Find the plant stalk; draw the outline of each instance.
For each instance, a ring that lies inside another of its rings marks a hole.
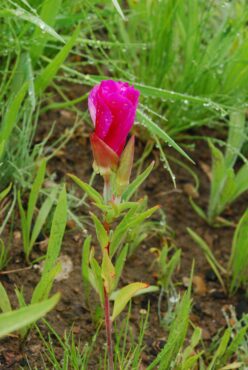
[[[105,323],[107,342],[108,354],[109,370],[114,370],[113,352],[112,335],[112,324],[110,316],[110,306],[108,294],[104,286],[104,303],[105,319]]]
[[[103,195],[105,202],[106,203],[107,203],[111,200],[112,196],[112,192],[110,179],[110,175],[111,174],[107,173],[103,176],[104,178],[104,184]]]

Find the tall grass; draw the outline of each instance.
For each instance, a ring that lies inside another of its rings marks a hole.
[[[172,0],[152,1],[136,1],[128,0],[128,6],[124,9],[127,20],[123,20],[115,11],[108,8],[103,13],[99,8],[95,8],[100,24],[108,36],[96,48],[96,53],[88,57],[104,75],[107,66],[111,75],[158,88],[156,94],[144,98],[144,109],[148,108],[154,119],[172,136],[191,128],[207,124],[215,124],[220,121],[224,121],[226,114],[233,109],[238,109],[245,104],[248,90],[247,86],[248,78],[247,60],[248,56],[248,39],[246,27],[248,16],[248,7],[244,0],[209,2],[195,0],[189,1]],[[100,37],[98,28],[93,35]],[[93,5],[88,2],[89,9],[93,9]],[[178,100],[178,94],[184,95]],[[164,94],[160,89],[165,90]]]

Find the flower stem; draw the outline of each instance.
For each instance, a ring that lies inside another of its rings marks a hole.
[[[109,175],[108,173],[104,175],[104,185],[103,194],[105,202],[106,203],[110,201],[112,196],[112,192],[110,180],[110,173]]]
[[[109,298],[106,290],[104,287],[104,302],[105,320],[105,324],[107,340],[108,354],[109,370],[114,370],[113,352],[112,335],[112,324],[110,316],[110,309]]]

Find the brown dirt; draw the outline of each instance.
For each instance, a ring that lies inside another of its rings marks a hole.
[[[192,184],[192,177],[181,167],[173,164],[173,170],[176,176],[178,189],[174,190],[170,177],[158,160],[159,154],[155,149],[147,162],[156,159],[156,167],[142,188],[141,194],[148,194],[150,206],[159,203],[165,213],[168,225],[174,232],[170,236],[177,247],[182,249],[182,257],[180,269],[174,277],[174,282],[178,287],[178,291],[184,291],[183,278],[189,277],[193,259],[195,260],[195,273],[201,286],[199,291],[193,291],[193,306],[191,318],[193,323],[200,326],[203,330],[203,338],[209,342],[216,332],[227,324],[221,310],[232,303],[235,307],[242,298],[239,294],[231,298],[226,295],[211,272],[205,258],[188,235],[186,227],[190,227],[208,241],[215,255],[220,262],[226,265],[230,252],[233,229],[225,227],[217,228],[210,227],[196,215],[189,203],[187,192],[191,187],[185,184]],[[71,257],[74,267],[68,279],[54,284],[54,292],[58,291],[62,293],[61,301],[53,312],[47,315],[47,319],[61,335],[73,325],[75,337],[83,343],[90,340],[96,329],[90,313],[85,304],[81,281],[81,248],[85,235],[77,228],[72,229],[68,228],[63,242],[62,253]],[[92,157],[87,136],[87,130],[78,129],[73,138],[67,145],[65,149],[52,159],[48,168],[49,173],[54,175],[57,182],[66,181],[70,189],[73,185],[65,176],[68,171],[87,181],[90,177]],[[22,366],[26,369],[26,356],[32,367],[43,368],[41,357],[42,346],[37,334],[33,330],[26,343],[20,350],[18,338],[14,335],[0,341],[0,369],[18,369]],[[138,332],[138,323],[142,308],[146,308],[149,300],[151,305],[149,320],[149,328],[145,337],[146,346],[142,364],[146,366],[157,353],[164,342],[166,337],[166,331],[159,323],[157,311],[158,307],[158,295],[151,294],[134,298],[131,316],[131,322],[134,332]],[[136,281],[143,281],[156,285],[156,269],[152,264],[153,256],[148,249],[152,247],[162,247],[163,241],[158,238],[153,238],[142,244],[133,256],[128,260],[122,277],[121,284]],[[210,164],[209,151],[204,142],[198,142],[194,151],[189,153],[196,164],[192,165],[188,164],[199,175],[200,183],[199,197],[195,201],[206,210],[209,190],[209,182],[199,163]],[[38,271],[32,270],[4,275],[0,275],[0,280],[8,290],[11,300],[15,306],[14,286],[24,287],[25,296],[28,303],[32,291],[39,278]],[[57,124],[52,140],[72,125],[75,117],[64,112],[56,114],[46,114],[42,119],[37,136],[37,142],[45,133],[56,118]],[[8,270],[25,267],[19,235],[16,231],[15,237],[11,250],[11,261],[8,266]],[[245,194],[232,207],[228,208],[224,217],[236,223],[246,207],[248,198]],[[136,154],[141,153],[144,146],[142,142],[137,141]],[[42,254],[41,245],[36,246],[33,258]],[[90,368],[96,369],[98,358],[97,354],[92,360]],[[98,348],[102,349],[102,345],[104,341],[104,331],[99,338]],[[79,211],[82,215],[87,216],[87,210],[83,206]],[[169,148],[168,153],[185,161]],[[166,312],[166,300],[162,306],[162,314]],[[97,179],[96,187],[101,188],[101,180]],[[47,330],[41,322],[40,327],[45,334]],[[55,345],[59,354],[60,350],[55,341]],[[93,228],[85,227],[91,232]]]

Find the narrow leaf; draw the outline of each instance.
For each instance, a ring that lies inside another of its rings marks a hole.
[[[126,286],[119,290],[118,294],[115,299],[114,304],[112,318],[113,322],[117,316],[121,313],[127,304],[130,300],[139,290],[147,288],[149,285],[145,283],[135,282],[137,283],[132,283]]]
[[[68,174],[68,175],[81,189],[87,193],[87,194],[94,202],[102,204],[103,203],[103,199],[102,197],[93,187],[79,179],[78,177],[71,174]]]
[[[60,296],[58,293],[51,298],[40,303],[30,305],[20,309],[4,313],[0,315],[0,337],[4,337],[14,331],[26,326],[42,317],[53,308],[58,303]]]

